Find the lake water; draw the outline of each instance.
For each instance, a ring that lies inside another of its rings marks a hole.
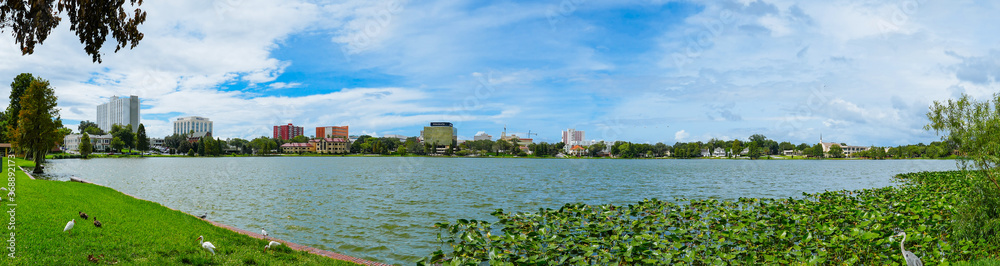
[[[434,239],[438,231],[431,226],[438,222],[452,222],[460,218],[492,220],[488,214],[498,208],[508,211],[534,211],[540,208],[557,208],[566,203],[627,204],[650,198],[671,200],[678,197],[732,199],[743,197],[801,197],[803,192],[883,187],[893,185],[891,176],[906,172],[955,170],[955,160],[887,160],[883,161],[853,160],[654,160],[431,158],[421,157],[231,157],[227,158],[181,158],[75,159],[49,160],[46,171],[54,178],[66,180],[72,175],[195,215],[208,214],[208,219],[255,232],[264,226],[273,237],[370,260],[407,265],[439,248]]]

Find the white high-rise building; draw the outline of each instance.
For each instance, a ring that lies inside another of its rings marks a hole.
[[[582,141],[585,139],[585,135],[584,131],[577,131],[574,129],[566,129],[568,130],[562,132],[562,142],[568,146],[569,145],[576,141]]]
[[[113,124],[130,125],[133,132],[137,132],[140,121],[139,118],[140,102],[138,96],[133,95],[127,98],[120,98],[116,96],[112,96],[109,102],[97,106],[97,115],[96,122],[99,128],[110,133]]]
[[[190,137],[202,137],[213,132],[213,122],[207,118],[196,116],[190,116],[188,117],[184,117],[178,118],[173,122],[174,134],[182,135],[194,132]]]

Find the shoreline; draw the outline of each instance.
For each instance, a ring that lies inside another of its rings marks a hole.
[[[641,158],[590,157],[573,157],[569,156],[559,157],[554,156],[548,157],[541,157],[527,156],[523,157],[515,156],[455,156],[433,155],[407,155],[403,156],[397,155],[363,154],[346,154],[342,155],[326,154],[276,154],[272,155],[234,155],[212,156],[162,155],[113,155],[93,156],[86,159],[108,159],[131,158],[237,158],[241,157],[260,158],[311,157],[336,157],[391,158],[395,157],[402,158],[424,157],[427,158],[469,158],[524,159],[572,159],[595,160],[745,160],[756,161],[779,160],[805,160],[822,161],[826,160],[839,161],[880,161],[903,160],[959,160],[963,159],[962,157],[924,158],[880,159],[848,158],[824,158],[820,159],[810,158],[805,158],[798,156],[794,158],[778,157],[752,159],[745,157],[730,158],[728,157],[706,157],[684,158],[663,157]],[[78,157],[68,158],[56,158],[47,156],[46,160],[79,159],[83,159]]]
[[[279,242],[293,250],[302,251],[336,260],[346,261],[364,265],[375,266],[388,266],[393,265],[384,263],[366,260],[330,251],[307,246],[280,239],[270,237],[267,239]],[[191,214],[168,207],[158,203],[156,203],[165,208],[183,213],[207,222],[217,227],[258,239],[264,239],[263,235],[255,233],[217,222],[211,220],[199,218]],[[69,182],[76,182],[95,185],[107,188],[137,200],[150,201],[100,184],[95,183],[76,177],[71,177]],[[24,171],[23,167],[17,166],[31,179],[35,179],[28,171]]]

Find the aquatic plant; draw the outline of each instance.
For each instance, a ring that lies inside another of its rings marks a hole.
[[[446,263],[464,265],[482,263],[609,265],[614,264],[843,264],[885,265],[903,264],[897,243],[889,239],[898,229],[907,232],[907,248],[929,263],[942,263],[986,257],[1000,251],[996,246],[984,245],[981,239],[951,240],[952,221],[959,198],[968,188],[962,180],[971,172],[954,171],[950,172],[929,172],[899,175],[900,186],[852,191],[830,191],[812,194],[804,193],[802,198],[771,199],[745,198],[734,201],[676,199],[672,202],[649,198],[627,206],[567,204],[558,209],[540,209],[536,212],[509,213],[499,209],[491,214],[496,222],[460,219],[453,223],[439,223],[435,225],[441,230],[438,236],[442,248],[422,260],[418,264]]]

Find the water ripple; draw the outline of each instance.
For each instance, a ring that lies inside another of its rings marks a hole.
[[[731,199],[742,197],[802,197],[800,193],[891,186],[891,176],[902,172],[955,170],[955,161],[916,160],[906,161],[821,161],[779,160],[765,161],[727,160],[538,160],[407,158],[393,157],[272,157],[268,158],[147,158],[124,159],[54,160],[48,164],[49,177],[60,180],[76,176],[195,215],[208,214],[210,219],[252,231],[264,226],[275,236],[294,242],[361,258],[397,264],[408,264],[442,246],[433,240],[438,231],[432,224],[460,219],[490,220],[489,213],[500,207],[509,212],[535,211],[539,208],[558,208],[565,203],[578,202],[593,204],[629,204],[647,198],[671,200],[676,197]]]

